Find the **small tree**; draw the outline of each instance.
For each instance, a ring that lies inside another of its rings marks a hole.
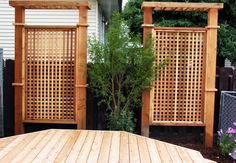
[[[154,57],[151,41],[143,48],[141,44],[141,38],[137,35],[130,34],[127,26],[119,14],[115,13],[113,16],[112,20],[105,38],[105,43],[101,43],[95,39],[91,39],[89,44],[91,64],[89,71],[90,79],[90,86],[101,99],[100,104],[103,103],[106,105],[108,112],[108,127],[113,130],[123,130],[132,132],[134,128],[133,113],[132,109],[137,105],[140,99],[140,96],[145,87],[152,82],[154,75],[153,71],[154,71],[153,65]]]

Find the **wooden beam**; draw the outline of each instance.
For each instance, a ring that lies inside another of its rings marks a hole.
[[[82,7],[79,7],[80,12],[79,17],[79,23],[77,27],[77,51],[75,61],[75,106],[76,112],[77,128],[82,129],[86,129],[86,91],[87,87],[76,87],[79,85],[86,85],[87,83],[87,30],[88,24],[87,26],[88,12],[88,8],[84,6],[80,6]]]
[[[150,90],[147,90],[142,93],[142,110],[141,127],[141,134],[145,136],[149,137],[149,121],[150,103]],[[152,17],[152,13],[153,9],[151,8],[144,8],[143,10],[144,14],[144,18],[143,33],[143,41],[144,47],[148,37],[149,36],[151,35],[151,31],[153,27],[152,23],[153,23]]]
[[[10,6],[17,7],[22,7],[26,9],[77,9],[82,6],[88,8],[86,9],[90,9],[90,7],[88,1],[84,0],[10,0],[9,2]]]
[[[215,89],[216,69],[216,61],[217,41],[217,28],[209,28],[207,32],[207,47],[206,66],[206,70],[205,74],[206,74],[204,83],[205,85],[204,105],[205,117],[205,125],[206,123],[205,132],[205,146],[208,147],[212,147],[213,145],[213,136],[214,116],[214,109],[215,95],[215,91],[208,91],[211,90],[217,90]],[[216,9],[210,9],[208,13],[208,26],[211,27],[216,27],[218,24],[218,10]]]
[[[153,8],[154,10],[165,11],[184,11],[182,10],[191,11],[207,11],[211,9],[222,9],[223,7],[223,3],[194,3],[176,2],[143,2],[142,7],[142,9],[147,8]]]
[[[23,121],[22,123],[23,117],[23,102],[24,104],[23,95],[23,86],[24,88],[23,73],[22,68],[23,68],[22,64],[23,58],[24,49],[22,48],[24,47],[23,42],[24,37],[23,34],[24,27],[22,26],[16,26],[15,29],[15,83],[19,83],[23,85],[21,86],[15,86],[14,91],[15,89],[15,134],[20,134],[24,132]],[[15,23],[24,23],[25,21],[25,12],[24,8],[20,7],[16,7],[15,10]]]

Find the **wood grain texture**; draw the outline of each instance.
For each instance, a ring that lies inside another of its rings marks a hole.
[[[204,106],[202,103],[202,86],[204,70],[203,67],[205,52],[206,41],[205,38],[207,28],[176,28],[170,29],[172,28],[155,27],[153,30],[153,36],[154,40],[156,57],[155,62],[156,66],[164,61],[168,61],[169,63],[166,67],[157,72],[155,78],[151,92],[150,116],[152,114],[150,124],[155,125],[182,126],[204,126],[204,120],[203,122],[204,112],[203,113]]]
[[[71,124],[77,124],[78,128],[86,129],[86,105],[87,51],[87,15],[89,7],[88,1],[82,0],[10,0],[9,2],[11,6],[15,7],[15,81],[12,86],[15,86],[15,134],[24,133],[24,127],[23,123],[48,123]],[[53,26],[43,25],[25,25],[25,9],[75,9],[80,10],[78,19],[79,24],[71,26],[51,25]]]
[[[24,85],[23,76],[23,67],[22,65],[24,53],[24,41],[23,43],[24,37],[24,32],[23,26],[16,26],[15,29],[15,79],[14,79],[16,84],[17,83],[22,84],[22,86],[15,86],[15,130],[15,134],[19,134],[24,132],[24,127],[22,121],[23,117],[22,113],[23,107],[23,89]],[[21,7],[16,7],[15,10],[15,23],[24,23],[25,21],[25,9]]]
[[[71,123],[75,122],[74,93],[74,64],[75,52],[76,32],[76,28],[73,27],[69,28],[57,27],[59,28],[46,28],[42,26],[25,26],[26,37],[25,74],[25,88],[26,92],[25,107],[25,117],[24,122],[49,122],[53,121],[55,123]]]
[[[77,9],[82,6],[83,7],[90,8],[88,1],[84,0],[10,0],[9,3],[11,6],[16,7],[23,7],[26,9]]]
[[[205,83],[205,87],[204,104],[205,108],[204,110],[206,115],[205,118],[206,127],[205,128],[205,146],[208,147],[212,147],[213,145],[213,139],[214,119],[214,113],[215,95],[215,91],[216,69],[216,58],[217,52],[216,54],[217,48],[217,28],[209,28],[207,32],[207,47],[206,62]],[[217,26],[218,24],[218,10],[216,9],[210,9],[208,13],[208,26]]]
[[[4,144],[0,149],[0,162],[45,162],[49,163],[56,162],[66,162],[70,163],[77,162],[89,162],[94,163],[98,162],[107,163],[111,163],[122,162],[127,163],[132,162],[151,163],[174,162],[185,163],[194,162],[192,163],[209,162],[212,160],[205,160],[201,154],[197,151],[182,147],[156,140],[133,134],[121,131],[98,131],[76,130],[52,130],[48,130],[0,139],[0,142]]]
[[[172,2],[143,2],[142,7],[142,9],[149,8],[151,8],[155,10],[164,11],[198,11],[207,11],[213,8],[216,9],[222,9],[223,7],[223,3],[196,3]]]

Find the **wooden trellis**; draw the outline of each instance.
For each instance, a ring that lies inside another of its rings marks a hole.
[[[29,1],[21,0],[10,0],[9,4],[15,8],[15,81],[13,84],[15,87],[15,133],[18,134],[24,132],[24,123],[49,123],[72,124],[77,124],[77,128],[85,128],[86,124],[86,100],[87,46],[87,12],[89,8],[88,1],[70,0],[65,1],[63,0],[56,1],[52,0],[33,0]],[[72,26],[62,26],[55,25],[51,26],[43,25],[28,25],[24,24],[25,20],[25,9],[79,9],[79,24]]]
[[[205,54],[205,40],[206,29],[202,28],[178,28],[174,29],[166,28],[153,28],[153,36],[155,40],[156,59],[155,62],[157,65],[168,59],[169,65],[157,74],[156,77],[153,88],[151,90],[151,113],[152,115],[150,120],[152,124],[158,123],[161,124],[187,124],[192,123],[195,125],[203,125],[202,98],[202,91],[203,71],[204,67],[203,63]]]
[[[159,64],[165,60],[169,62],[168,66],[156,73],[155,80],[149,91],[143,92],[142,125],[142,134],[148,136],[149,134],[149,125],[186,126],[205,126],[205,142],[206,146],[211,147],[213,143],[214,102],[215,86],[216,58],[217,30],[218,10],[223,8],[223,4],[219,3],[186,3],[164,2],[144,2],[142,6],[144,13],[144,22],[143,26],[144,30],[144,45],[146,40],[147,35],[151,32],[154,39],[155,51],[156,57],[155,64]],[[154,27],[152,24],[152,10],[175,11],[195,11],[208,12],[208,26],[204,28],[167,27]]]

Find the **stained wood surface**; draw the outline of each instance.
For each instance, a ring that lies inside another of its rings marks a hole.
[[[194,3],[176,2],[143,2],[142,7],[143,8],[153,8],[154,10],[165,11],[208,11],[208,10],[213,8],[216,9],[222,9],[223,7],[223,3]]]
[[[16,7],[23,7],[26,9],[77,9],[80,7],[86,7],[89,9],[90,7],[88,1],[84,0],[10,0],[9,3],[11,6]]]
[[[71,28],[67,27],[65,28],[61,27],[55,28],[39,26],[27,26],[25,29],[25,49],[26,47],[25,56],[25,92],[26,96],[25,103],[25,116],[24,121],[28,123],[32,121],[51,121],[61,123],[75,123],[74,93],[75,77],[74,78],[75,70],[75,56],[76,28],[72,27]]]
[[[90,163],[101,162],[103,163],[108,162],[114,163],[119,162],[136,162],[144,163],[173,162],[209,162],[212,160],[205,160],[200,152],[171,144],[156,140],[133,134],[125,132],[113,131],[98,131],[76,130],[58,130],[53,129],[4,138],[0,139],[0,162],[71,162],[92,162]]]
[[[155,64],[158,65],[166,60],[170,63],[166,67],[156,72],[155,79],[151,92],[150,103],[151,107],[150,114],[151,116],[150,121],[152,125],[175,125],[179,126],[183,125],[190,126],[204,126],[204,113],[203,115],[204,106],[202,103],[203,89],[202,85],[204,70],[204,61],[206,41],[205,37],[206,33],[206,28],[173,28],[157,27],[153,29],[153,34],[156,57]]]

